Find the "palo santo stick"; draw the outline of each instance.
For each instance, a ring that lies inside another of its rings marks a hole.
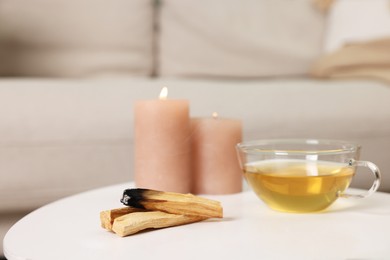
[[[223,210],[220,202],[192,195],[193,194],[185,194],[159,191],[147,189],[126,189],[123,194],[122,203],[128,206],[155,211],[161,211],[174,214],[185,215],[199,216],[207,218],[223,218]]]
[[[106,210],[101,212],[100,213],[101,226],[106,229],[110,231],[112,231],[112,226],[115,219],[121,216],[131,213],[136,212],[141,212],[146,210],[132,207],[122,207],[124,208],[119,208],[110,210]]]
[[[205,219],[204,217],[190,216],[171,214],[163,212],[157,211],[150,211],[146,212],[136,212],[127,214],[117,218],[114,221],[112,228],[113,231],[120,236],[127,236],[138,232],[147,229],[155,228],[153,229],[162,228],[176,226],[191,223],[200,221]]]

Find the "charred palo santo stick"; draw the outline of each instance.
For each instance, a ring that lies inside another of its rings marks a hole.
[[[148,210],[161,211],[174,214],[198,216],[208,218],[223,218],[223,211],[220,202],[195,196],[191,194],[185,194],[159,191],[147,189],[128,189],[124,191],[121,201],[125,205]]]
[[[120,236],[126,236],[131,235],[143,230],[153,228],[153,229],[170,227],[175,226],[197,222],[205,219],[204,217],[192,216],[181,215],[171,214],[163,212],[157,211],[149,211],[147,212],[136,212],[127,214],[119,217],[115,219],[112,228],[113,231]]]
[[[100,213],[101,226],[106,229],[110,231],[112,231],[112,226],[114,222],[115,219],[121,216],[131,213],[138,212],[142,212],[146,210],[132,207],[122,207],[124,208],[119,208],[110,210],[106,210],[101,212]]]

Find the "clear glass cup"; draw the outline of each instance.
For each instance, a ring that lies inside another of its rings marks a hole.
[[[380,184],[380,170],[373,162],[359,160],[361,145],[355,144],[343,141],[331,140],[297,139],[279,139],[277,140],[261,140],[245,142],[237,144],[238,158],[246,180],[249,185],[257,195],[261,199],[272,209],[285,212],[313,212],[327,209],[338,197],[353,197],[364,198],[375,192]],[[361,166],[369,168],[374,176],[374,181],[370,189],[363,194],[353,195],[344,193],[355,174],[356,168]]]

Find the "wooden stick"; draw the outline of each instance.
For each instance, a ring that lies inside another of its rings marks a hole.
[[[130,213],[137,212],[142,212],[146,210],[132,207],[125,207],[123,208],[119,208],[115,209],[107,210],[100,212],[100,216],[101,226],[106,229],[110,231],[112,231],[112,226],[114,222],[115,219],[119,217]]]
[[[159,191],[147,189],[128,189],[124,191],[121,201],[123,204],[137,208],[155,211],[161,211],[174,214],[183,215],[199,216],[207,218],[223,218],[223,210],[220,202],[192,195],[193,194],[185,194]]]
[[[147,212],[135,212],[124,215],[116,218],[112,226],[112,230],[117,234],[122,237],[134,234],[140,231],[147,229],[153,229],[169,227],[181,225],[200,221],[205,219],[204,217],[190,216],[171,214],[163,212],[157,211],[149,211]]]

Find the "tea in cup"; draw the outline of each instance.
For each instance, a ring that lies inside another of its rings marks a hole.
[[[237,145],[239,160],[246,181],[257,195],[261,199],[271,208],[279,211],[290,212],[311,212],[318,211],[328,208],[338,197],[366,197],[378,189],[380,182],[380,171],[375,164],[365,161],[359,161],[360,146],[355,144],[342,141],[322,140],[307,140],[287,139],[285,140],[263,140],[241,143]],[[357,166],[364,166],[369,168],[375,176],[374,184],[366,194],[356,195],[350,195],[343,193],[349,186],[356,171]]]

